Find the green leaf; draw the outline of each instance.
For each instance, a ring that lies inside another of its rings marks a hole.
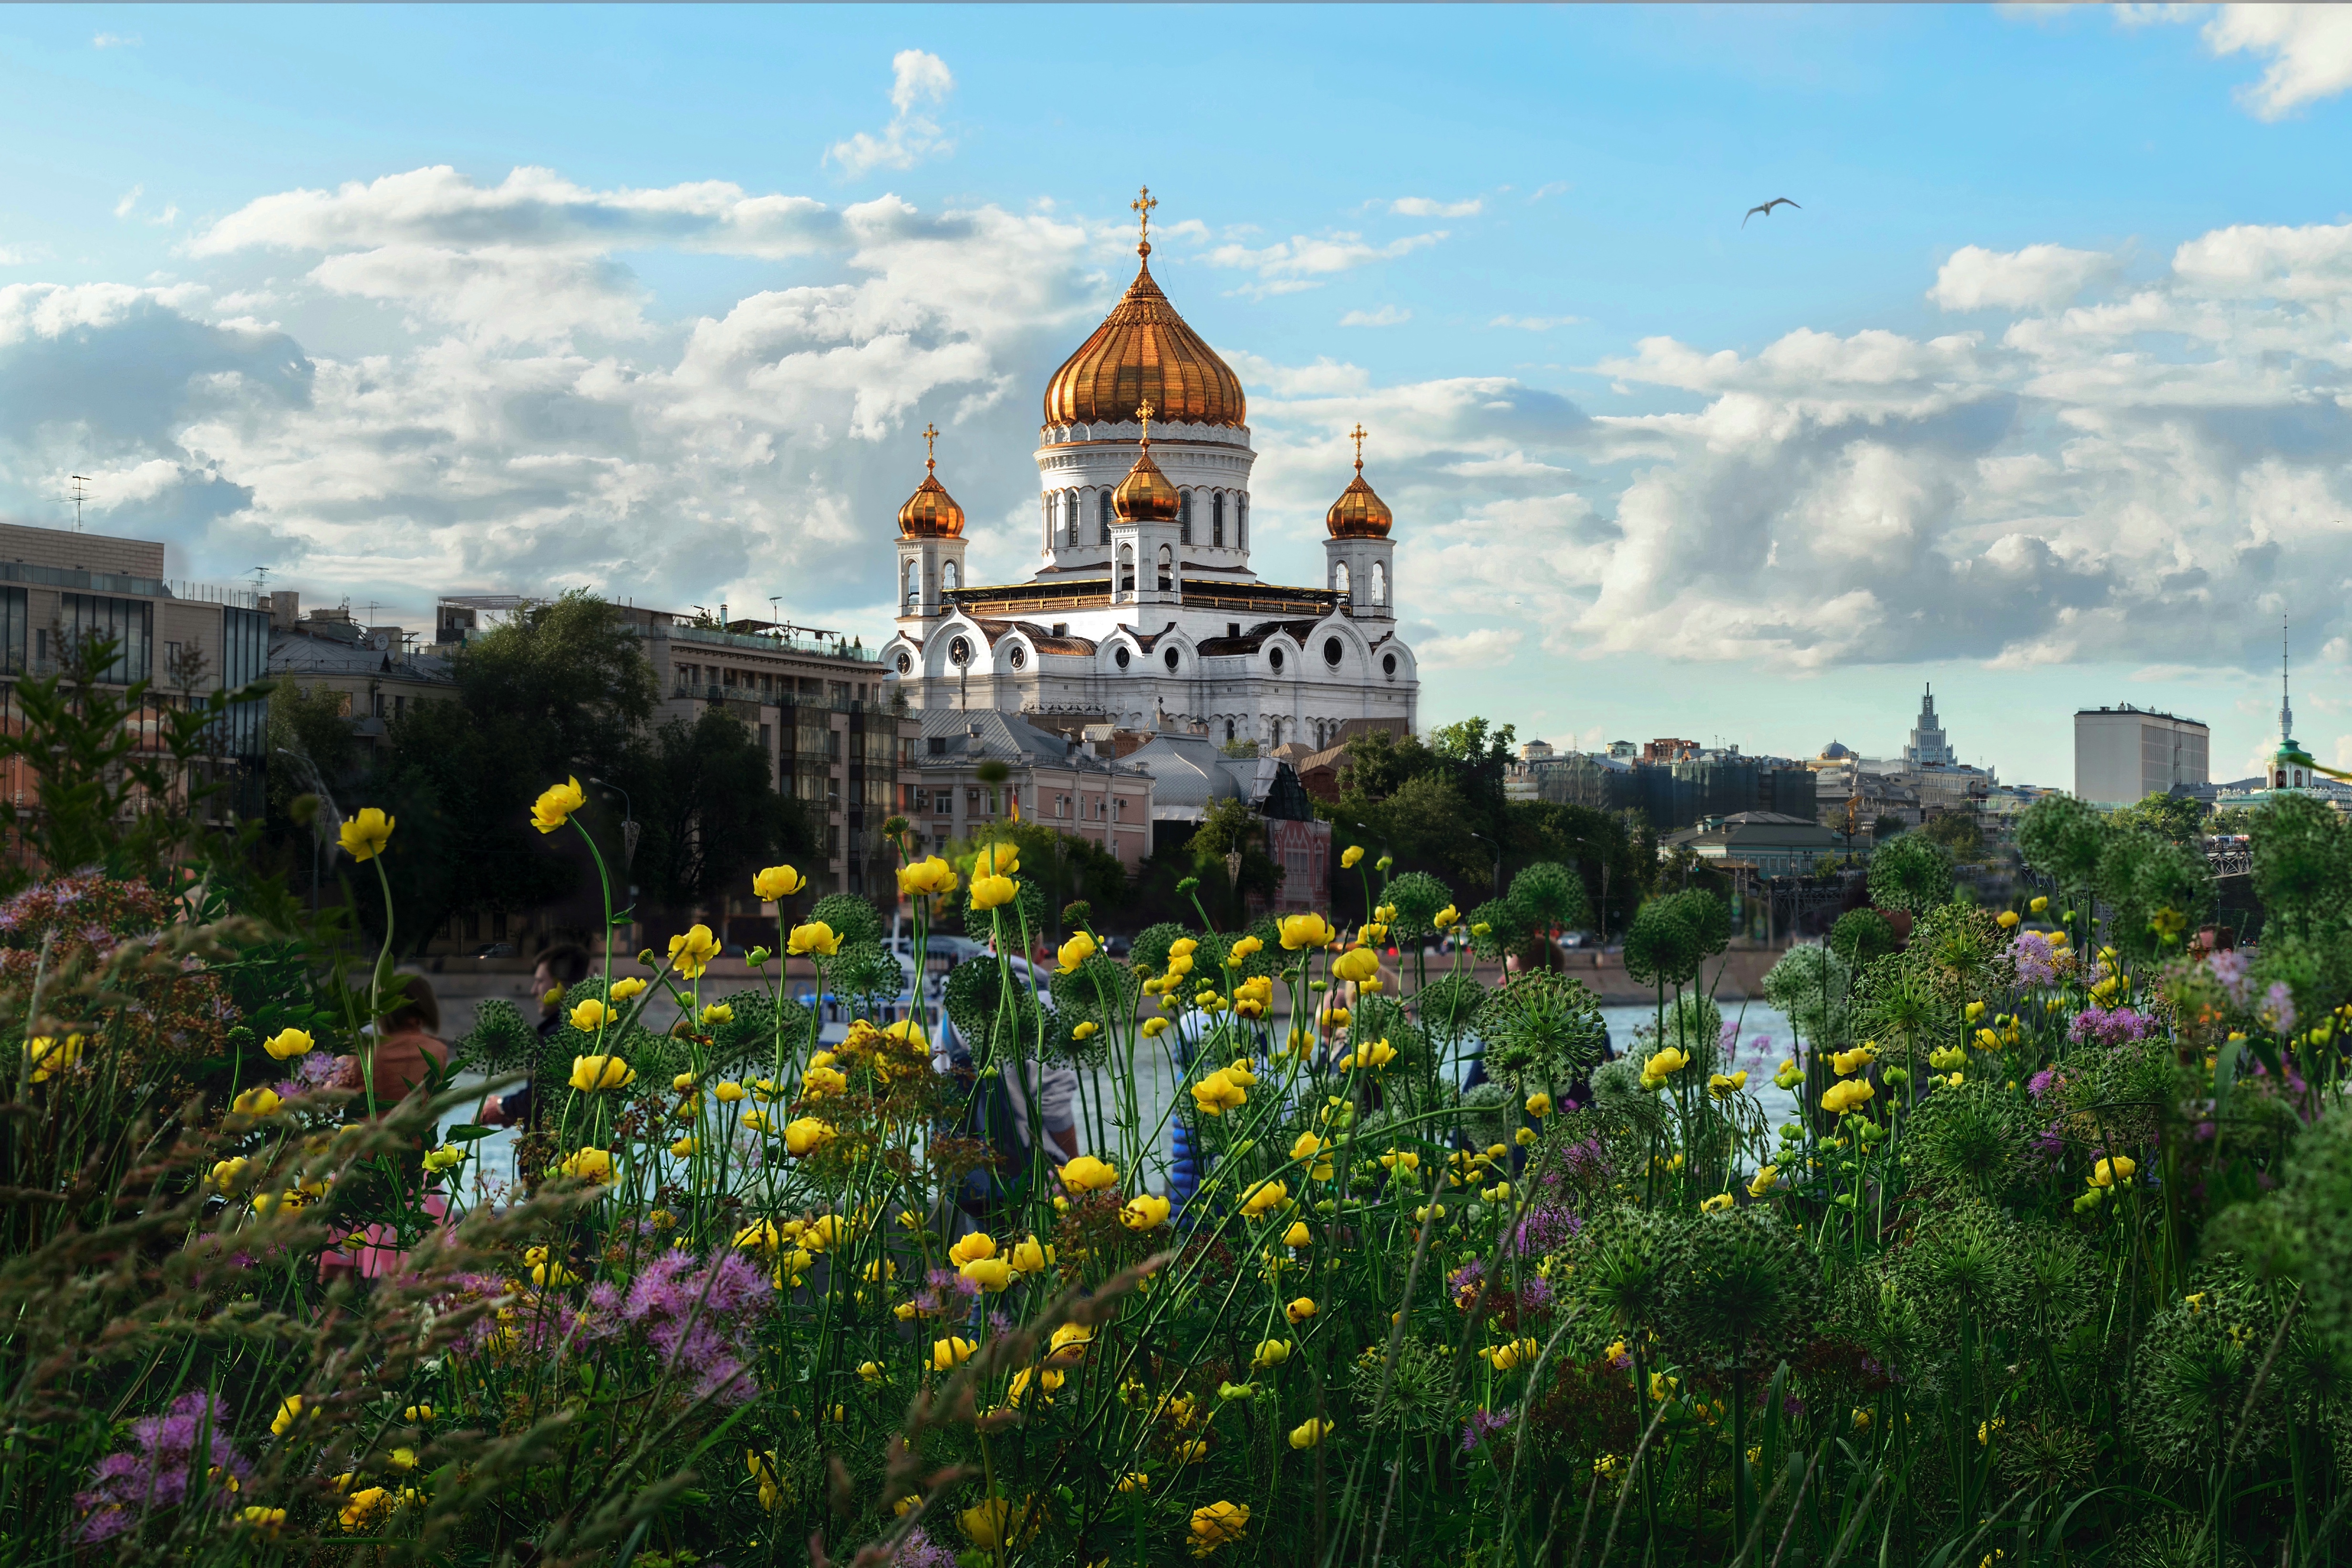
[[[445,1130],[443,1135],[446,1142],[466,1142],[488,1137],[500,1129],[477,1124],[454,1124]]]

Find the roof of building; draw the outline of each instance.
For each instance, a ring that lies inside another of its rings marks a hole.
[[[1281,758],[1259,755],[1231,756],[1206,736],[1162,733],[1123,758],[1129,763],[1147,768],[1154,777],[1154,817],[1159,819],[1198,821],[1216,800],[1239,799],[1265,816],[1288,819],[1311,816],[1311,808],[1295,770]]]
[[[926,745],[913,758],[918,766],[969,766],[984,760],[1131,774],[1135,769],[1096,755],[1058,734],[1032,725],[1016,715],[993,708],[954,709],[928,707],[916,713]],[[929,747],[933,740],[946,741],[945,750],[935,752]]]
[[[1046,425],[1133,422],[1139,405],[1150,402],[1156,418],[1167,423],[1240,426],[1245,423],[1246,402],[1239,378],[1174,309],[1148,270],[1149,242],[1138,246],[1143,265],[1120,300],[1095,332],[1053,375],[1044,397],[1044,416]]]
[[[376,646],[368,641],[320,634],[298,627],[272,631],[267,668],[272,674],[386,677],[404,681],[453,685],[454,674],[450,659],[443,655],[409,653],[396,648]]]

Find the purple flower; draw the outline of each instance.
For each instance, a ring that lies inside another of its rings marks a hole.
[[[1495,1435],[1507,1428],[1514,1418],[1510,1410],[1490,1411],[1480,1409],[1472,1413],[1463,1430],[1461,1450],[1465,1454],[1471,1453]]]
[[[2029,1095],[2037,1101],[2045,1098],[2058,1080],[2057,1068],[2053,1065],[2042,1069],[2032,1075],[2028,1082]]]
[[[2209,967],[2235,1004],[2242,1007],[2246,1004],[2246,974],[2249,965],[2247,956],[2233,949],[2213,951],[2207,959]]]
[[[2053,1122],[2030,1143],[2029,1148],[2034,1155],[2046,1159],[2055,1159],[2063,1151],[2059,1122]]]
[[[1529,1276],[1518,1291],[1522,1311],[1538,1312],[1548,1310],[1554,1302],[1554,1291],[1549,1281],[1538,1276]]]
[[[234,1495],[226,1484],[232,1479],[240,1485],[252,1476],[252,1464],[229,1444],[224,1429],[231,1418],[205,1391],[183,1395],[163,1416],[147,1416],[131,1424],[132,1449],[108,1457],[93,1469],[89,1489],[75,1495],[75,1505],[85,1516],[80,1534],[85,1542],[105,1541],[133,1528],[140,1517],[155,1509],[181,1506],[194,1492],[205,1506],[226,1508]]]
[[[2046,934],[2028,931],[2020,933],[2011,940],[2010,953],[2015,963],[2019,982],[2027,986],[2047,985],[2054,981],[2059,975],[2060,964],[2054,945]]]
[[[1574,1237],[1580,1228],[1580,1218],[1572,1211],[1561,1207],[1546,1205],[1530,1207],[1520,1220],[1514,1237],[1514,1250],[1523,1255],[1534,1255],[1548,1252]]]
[[[1449,1295],[1466,1311],[1478,1297],[1485,1274],[1483,1260],[1474,1259],[1452,1272],[1448,1279]]]
[[[2076,1042],[2113,1046],[2145,1038],[2152,1030],[2152,1021],[2129,1007],[2104,1009],[2094,1004],[2076,1016],[2069,1026],[2069,1039]]]
[[[734,1404],[749,1400],[752,1391],[743,1359],[750,1354],[749,1326],[772,1301],[768,1281],[756,1267],[737,1253],[726,1253],[706,1265],[682,1250],[660,1254],[642,1270],[617,1308],[620,1320],[640,1330],[647,1343],[663,1354],[666,1365],[695,1376],[698,1395],[716,1395]]]
[[[2297,1015],[2290,988],[2284,981],[2274,981],[2267,988],[2263,1015],[2276,1033],[2291,1034],[2294,1030]]]
[[[921,1528],[916,1528],[889,1560],[898,1568],[955,1568],[957,1558],[954,1553],[934,1542]]]

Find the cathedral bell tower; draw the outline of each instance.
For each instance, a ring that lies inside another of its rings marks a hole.
[[[918,623],[909,632],[919,637],[919,624],[939,619],[948,610],[947,595],[965,585],[965,514],[936,478],[935,427],[926,425],[927,476],[898,513],[899,536],[897,592],[899,622]]]
[[[1327,512],[1327,587],[1339,593],[1343,612],[1357,620],[1393,621],[1393,544],[1389,536],[1393,521],[1392,513],[1363,477],[1362,442],[1366,434],[1360,423],[1349,434],[1356,444],[1355,476]]]
[[[1177,490],[1150,457],[1150,421],[1155,411],[1148,401],[1136,410],[1141,431],[1139,454],[1130,470],[1113,493],[1113,517],[1110,528],[1110,580],[1112,601],[1120,605],[1181,604],[1181,535],[1182,501]]]

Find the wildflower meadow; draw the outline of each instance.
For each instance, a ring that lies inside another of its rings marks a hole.
[[[1800,1037],[1778,1071],[1747,1069],[1712,993],[1731,920],[1707,893],[1654,896],[1626,935],[1628,967],[1655,996],[1646,1029],[1612,1043],[1593,994],[1558,967],[1479,968],[1503,928],[1573,926],[1585,896],[1574,868],[1535,864],[1484,902],[1351,853],[1333,908],[1276,920],[1155,925],[1116,958],[1083,905],[1048,912],[1009,843],[956,863],[908,854],[898,874],[920,976],[935,921],[996,940],[947,974],[939,1008],[905,992],[877,909],[771,867],[755,888],[780,914],[742,988],[719,991],[706,926],[642,952],[605,946],[545,1032],[500,1003],[407,1091],[387,1062],[404,979],[372,948],[237,867],[234,848],[90,828],[87,869],[42,874],[0,905],[0,1004],[17,1041],[0,1148],[5,1186],[0,1546],[9,1563],[1148,1564],[2233,1565],[2352,1561],[2352,1130],[2343,1063],[2352,991],[2352,836],[2324,804],[2284,795],[2253,827],[2254,927],[2221,922],[2202,856],[2062,798],[2035,806],[2021,833],[2032,886],[2007,908],[1976,903],[1924,841],[1881,850],[1864,906],[1779,960],[1765,987]],[[470,1073],[532,1090],[517,1188],[488,1201]],[[340,820],[341,866],[365,897],[404,849],[397,820],[364,806]],[[787,959],[811,965],[852,1016],[833,1040],[784,984]],[[1058,1075],[1093,1134],[1075,1155],[1036,1130]],[[532,822],[585,842],[578,783],[555,780]],[[1013,960],[1054,926],[1070,933],[1034,976]]]

